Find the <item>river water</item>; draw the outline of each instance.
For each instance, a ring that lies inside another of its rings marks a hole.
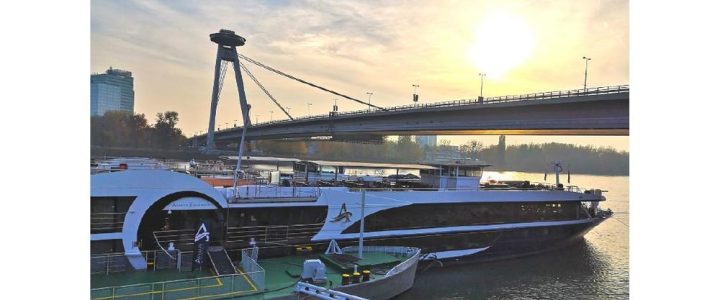
[[[609,191],[605,194],[607,201],[601,204],[601,208],[611,208],[616,214],[585,235],[585,239],[577,244],[557,251],[520,258],[486,263],[456,264],[442,267],[434,266],[418,273],[413,288],[396,298],[401,300],[415,299],[629,299],[629,177],[621,176],[607,176],[577,175],[571,174],[571,184],[586,188],[598,188]],[[484,179],[500,179],[526,180],[542,182],[544,174],[515,172],[485,172]],[[567,174],[561,177],[562,184],[567,184]],[[548,180],[554,180],[554,174],[548,174]]]

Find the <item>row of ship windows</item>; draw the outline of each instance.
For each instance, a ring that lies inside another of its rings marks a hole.
[[[587,217],[579,202],[550,202],[546,203],[503,203],[417,204],[384,210],[365,217],[365,231],[379,231],[458,226],[482,225],[544,221],[557,221],[581,219]],[[327,207],[289,207],[287,208],[250,208],[228,210],[227,227],[309,224],[325,223]],[[91,233],[114,232],[121,228],[125,215],[133,199],[132,197],[108,197],[91,201]],[[351,218],[355,223],[343,231],[343,233],[359,233],[359,224],[357,216]]]
[[[365,231],[403,230],[410,229],[459,226],[483,225],[545,221],[573,220],[583,218],[579,202],[565,203],[472,203],[450,204],[417,204],[384,210],[365,217]],[[343,233],[359,233],[359,222],[355,222],[352,226],[344,230]]]

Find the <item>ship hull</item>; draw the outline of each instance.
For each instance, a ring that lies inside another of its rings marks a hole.
[[[378,238],[365,240],[365,244],[370,245],[380,244],[393,245],[405,245],[422,249],[423,254],[422,261],[438,261],[484,262],[514,258],[557,250],[571,245],[583,239],[584,235],[607,219],[601,218],[595,218],[591,222],[580,224],[513,229],[498,231],[492,231],[464,232],[426,236],[402,236]],[[489,243],[487,236],[493,237]]]

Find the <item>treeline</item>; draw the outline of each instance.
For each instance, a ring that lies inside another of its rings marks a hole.
[[[157,114],[154,124],[150,125],[144,114],[135,114],[123,111],[108,111],[102,116],[95,116],[91,117],[91,146],[112,147],[144,148],[165,149],[178,149],[183,145],[187,144],[187,139],[182,133],[180,129],[176,127],[179,121],[179,116],[177,112],[169,111]]]
[[[565,167],[569,167],[572,173],[607,175],[629,175],[629,153],[625,151],[618,151],[612,148],[585,146],[557,143],[545,143],[543,144],[526,144],[506,146],[504,153],[504,160],[501,147],[494,145],[482,148],[478,151],[470,151],[465,147],[459,147],[468,157],[480,159],[494,165],[494,169],[533,172],[551,172],[550,162],[560,161]]]
[[[448,141],[440,141],[440,145],[433,147],[424,147],[414,142],[408,137],[401,137],[396,141],[387,140],[381,144],[366,144],[328,141],[254,141],[252,147],[258,154],[305,158],[312,159],[381,162],[414,163],[432,160],[441,157],[446,160],[450,156],[457,158],[482,160],[493,165],[490,169],[499,170],[534,172],[542,172],[551,171],[550,162],[560,161],[574,173],[605,175],[629,175],[629,152],[608,148],[556,143],[514,145],[505,147],[501,144],[485,146],[481,142],[473,140],[459,146],[451,146]]]
[[[397,141],[385,140],[384,142],[375,144],[369,144],[329,141],[286,141],[264,140],[254,141],[252,147],[257,151],[264,154],[269,154],[281,156],[325,160],[365,161],[372,162],[417,162],[424,159],[424,153],[422,148],[408,137],[402,137]]]
[[[271,155],[312,159],[381,162],[414,163],[438,159],[463,158],[483,160],[493,165],[492,169],[532,172],[541,172],[550,171],[550,162],[559,160],[574,173],[606,175],[629,175],[629,152],[608,148],[556,143],[512,145],[506,147],[502,137],[498,144],[486,146],[477,140],[472,140],[460,146],[453,146],[446,140],[441,140],[440,145],[432,147],[422,146],[414,142],[410,136],[400,136],[397,141],[385,139],[382,143],[368,144],[331,141],[298,141],[266,140],[252,141],[249,146],[252,153],[258,155]],[[165,150],[178,150],[188,144],[188,140],[177,126],[179,119],[178,113],[171,111],[156,114],[154,124],[150,125],[144,114],[135,114],[118,111],[111,111],[100,117],[91,117],[91,145],[97,147],[110,147]]]

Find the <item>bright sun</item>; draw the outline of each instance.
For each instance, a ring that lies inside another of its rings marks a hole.
[[[479,70],[479,72],[485,73],[491,77],[502,77],[506,73],[524,62],[532,55],[535,45],[535,36],[533,30],[519,16],[504,12],[497,11],[486,16],[481,24],[476,28],[475,35],[475,42],[468,50],[468,57]]]

